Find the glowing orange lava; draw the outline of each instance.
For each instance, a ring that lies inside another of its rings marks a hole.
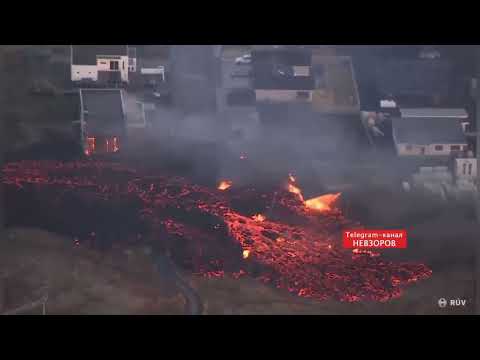
[[[266,217],[264,215],[260,214],[257,214],[252,216],[253,220],[254,220],[258,222],[262,222],[266,220]]]
[[[283,188],[270,195],[264,202],[269,205],[276,198],[275,212],[270,210],[268,218],[257,222],[253,215],[266,211],[261,199],[253,212],[233,208],[230,204],[235,192],[221,193],[189,182],[185,179],[160,175],[154,177],[119,163],[89,160],[72,162],[44,161],[25,161],[6,164],[0,174],[0,181],[12,206],[10,216],[24,224],[24,201],[28,200],[36,215],[30,217],[32,227],[44,227],[51,231],[65,231],[78,239],[79,244],[93,237],[100,243],[105,235],[113,232],[126,240],[149,237],[161,241],[168,235],[173,258],[184,269],[199,275],[212,278],[248,276],[279,289],[318,301],[331,299],[349,302],[371,300],[384,302],[401,296],[404,286],[432,276],[431,268],[421,263],[395,262],[382,258],[380,253],[359,249],[344,249],[341,245],[341,230],[354,228],[362,225],[347,218],[339,211],[325,212],[320,216],[310,213],[303,202]],[[49,207],[48,217],[43,216],[46,200]],[[80,216],[70,209],[84,209]],[[121,222],[123,218],[136,219],[132,222]],[[246,190],[241,195],[250,197],[250,190]],[[101,221],[108,216],[110,222]],[[61,224],[69,224],[68,229]],[[118,245],[123,246],[119,238]]]
[[[220,182],[217,188],[217,189],[222,191],[226,190],[232,186],[233,182],[229,180],[224,180]]]
[[[303,196],[302,191],[298,186],[294,185],[296,181],[295,177],[291,173],[288,176],[289,181],[288,182],[288,191],[297,195],[299,199],[303,202],[306,208],[317,211],[331,211],[331,205],[340,197],[341,193],[329,194],[324,195],[316,197],[311,199],[305,200]]]
[[[304,200],[301,189],[290,183],[288,185],[288,191],[297,195],[303,203]]]
[[[305,201],[305,204],[307,208],[318,211],[330,211],[331,209],[331,205],[340,197],[341,193],[338,193],[334,194],[328,194],[313,198]]]

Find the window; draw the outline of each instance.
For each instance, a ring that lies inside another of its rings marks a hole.
[[[457,145],[452,145],[451,147],[451,151],[459,151],[461,150],[461,146]]]
[[[468,150],[468,146],[463,146],[463,150],[466,151]]]
[[[470,163],[468,166],[468,175],[472,175],[472,168],[474,166]]]
[[[462,171],[463,175],[466,175],[466,171],[467,165],[465,162],[463,165],[463,173]]]
[[[125,70],[125,63],[126,62],[122,61],[122,69]]]
[[[435,147],[435,151],[442,151],[443,150],[443,146],[441,145],[436,145]]]
[[[107,64],[105,63],[107,62],[103,61],[101,62],[100,63],[100,64],[105,65]]]
[[[413,149],[412,145],[406,145],[405,147],[406,151],[411,151]]]
[[[110,70],[119,70],[119,62],[117,61],[110,61]]]

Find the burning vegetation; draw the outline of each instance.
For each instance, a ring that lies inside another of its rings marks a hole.
[[[329,194],[305,201],[293,176],[289,177],[288,186],[261,191],[251,187],[240,187],[221,192],[193,184],[178,177],[147,176],[141,172],[113,163],[94,161],[71,162],[67,163],[46,161],[40,162],[27,161],[7,164],[3,171],[2,181],[6,188],[6,197],[9,205],[7,219],[10,225],[30,225],[70,234],[85,244],[92,242],[114,243],[145,241],[157,242],[168,248],[177,264],[201,276],[214,277],[229,276],[236,277],[249,276],[297,295],[318,300],[334,299],[350,302],[364,300],[386,301],[401,295],[402,289],[406,284],[428,278],[432,271],[424,264],[398,263],[383,260],[379,254],[370,251],[346,250],[341,247],[340,233],[343,228],[362,227],[348,219],[333,205],[341,194]],[[226,183],[220,190],[231,188],[231,181]]]

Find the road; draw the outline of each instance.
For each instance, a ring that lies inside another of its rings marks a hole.
[[[185,298],[185,314],[192,315],[202,315],[203,311],[203,304],[199,295],[180,274],[176,266],[173,262],[170,257],[160,253],[153,253],[152,256],[157,270],[162,277],[171,277],[178,289]]]

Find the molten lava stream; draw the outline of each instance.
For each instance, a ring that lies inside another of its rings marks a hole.
[[[176,260],[196,273],[217,277],[228,275],[236,278],[247,275],[298,295],[318,300],[333,299],[344,301],[377,300],[384,301],[400,296],[403,286],[411,282],[428,278],[432,271],[423,264],[396,263],[384,260],[372,252],[351,251],[341,248],[339,232],[342,228],[357,226],[331,207],[341,194],[326,195],[305,201],[297,185],[275,193],[276,209],[286,208],[303,220],[296,225],[288,218],[274,221],[262,214],[248,215],[237,212],[230,205],[231,191],[221,192],[192,184],[181,178],[144,176],[139,172],[114,163],[94,161],[71,162],[29,161],[7,164],[3,170],[2,179],[10,203],[15,204],[15,213],[20,218],[26,218],[22,212],[27,208],[37,209],[38,217],[50,220],[37,226],[73,225],[69,229],[76,228],[80,232],[71,235],[95,233],[97,239],[109,234],[115,229],[115,242],[132,235],[164,241],[165,233],[171,238],[171,249]],[[309,216],[309,204],[322,212],[322,216]],[[51,221],[43,209],[50,207],[57,221]]]

